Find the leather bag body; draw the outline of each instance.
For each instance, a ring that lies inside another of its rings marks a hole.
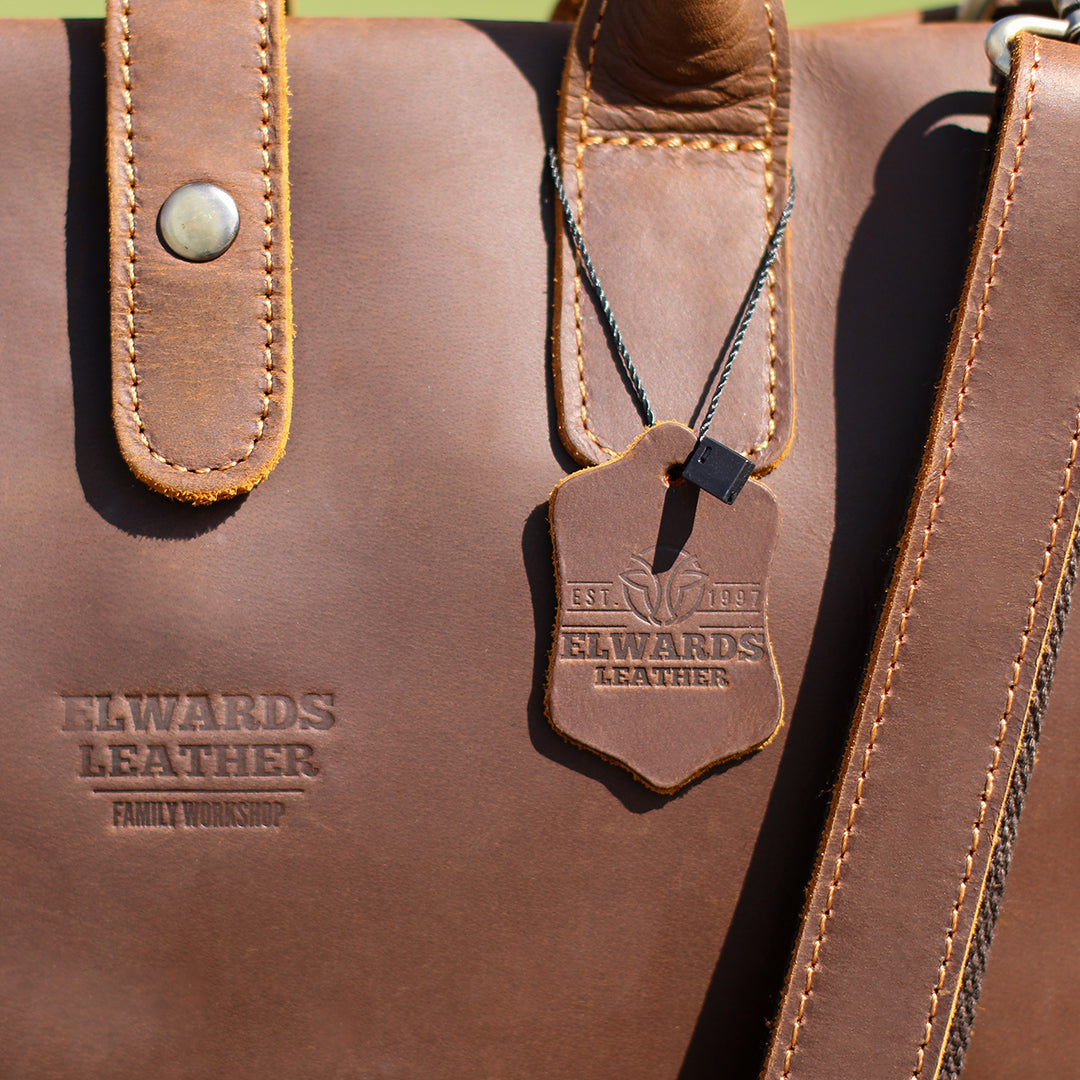
[[[0,153],[4,423],[0,425],[0,677],[1,1077],[307,1078],[752,1079],[762,1070],[868,657],[926,442],[992,150],[988,129],[996,107],[978,25],[909,17],[792,32],[791,151],[800,191],[788,246],[794,440],[766,477],[783,515],[770,585],[769,624],[786,703],[782,729],[770,744],[667,797],[554,733],[543,708],[556,595],[546,506],[552,488],[579,465],[561,439],[551,348],[557,210],[543,165],[556,137],[568,25],[290,19],[288,28],[294,384],[289,450],[262,485],[209,507],[169,501],[131,475],[112,432],[105,78],[101,21],[0,23]],[[1075,1051],[1078,856],[1075,850],[1079,656],[1066,638],[964,1080],[1069,1075]],[[907,971],[901,925],[866,964],[865,992],[884,1012]],[[977,606],[957,610],[955,632],[970,634],[972,663],[950,685],[961,723],[967,685],[981,682]],[[138,792],[153,744],[202,774]],[[911,799],[939,800],[948,762],[911,760]],[[910,1075],[910,1062],[881,1057],[863,1080]],[[646,274],[625,288],[677,304]],[[194,310],[184,330],[196,358],[204,330]],[[901,895],[927,870],[910,864],[894,886]]]

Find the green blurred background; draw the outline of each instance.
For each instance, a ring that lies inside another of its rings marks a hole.
[[[289,9],[292,14],[303,16],[431,16],[488,19],[543,20],[547,18],[555,0],[291,0]],[[918,6],[918,0],[787,0],[786,6],[790,23],[803,25],[911,9]],[[101,17],[105,0],[0,0],[0,17]]]

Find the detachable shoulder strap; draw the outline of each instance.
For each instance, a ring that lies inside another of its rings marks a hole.
[[[918,1080],[958,1071],[955,1055],[943,1065],[1011,780],[1052,664],[1055,610],[1059,613],[1077,512],[1080,424],[1080,256],[1070,209],[1080,202],[1080,105],[1080,48],[1023,35],[1017,48],[991,183],[906,531],[865,682],[764,1075],[769,1080]]]

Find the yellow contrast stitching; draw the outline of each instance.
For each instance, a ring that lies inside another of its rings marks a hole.
[[[936,983],[931,993],[930,1005],[922,1040],[916,1054],[916,1064],[910,1080],[916,1080],[924,1067],[926,1050],[932,1035],[933,1027],[953,950],[960,915],[974,870],[974,859],[978,849],[989,803],[994,791],[994,776],[1001,762],[1002,750],[1015,703],[1015,695],[1033,629],[1047,574],[1050,567],[1071,484],[1071,477],[1080,444],[1080,412],[1078,410],[1062,485],[1059,491],[1055,516],[1051,524],[1049,542],[1044,550],[1041,569],[1036,579],[1033,598],[1029,607],[1019,651],[1013,663],[1012,678],[1006,693],[1006,706],[1001,718],[980,797],[978,813],[972,827],[972,842],[964,862],[964,872],[959,883],[957,897],[951,913],[944,951],[939,965]]]
[[[263,322],[265,329],[265,383],[262,411],[257,421],[257,433],[241,457],[216,466],[194,467],[173,462],[156,450],[150,442],[140,411],[139,404],[135,316],[137,206],[133,116],[134,110],[131,74],[130,26],[131,0],[121,0],[120,14],[121,34],[120,38],[122,94],[124,103],[124,143],[126,180],[127,234],[125,243],[127,255],[126,316],[127,329],[126,352],[130,380],[131,408],[139,439],[155,461],[181,472],[197,475],[225,471],[241,464],[251,456],[263,435],[273,389],[273,327],[272,188],[270,162],[269,8],[266,0],[259,0],[258,32],[261,87],[261,146],[263,165],[265,219],[264,228],[265,293]]]
[[[579,229],[583,229],[584,200],[583,195],[584,173],[583,167],[585,148],[589,144],[588,127],[588,112],[591,88],[591,78],[599,33],[609,0],[602,0],[590,43],[583,86],[582,103],[575,159],[575,167],[577,186],[576,210]],[[584,365],[582,310],[581,300],[582,286],[579,259],[575,252],[574,292],[573,301],[575,320],[576,355],[580,400],[580,412],[583,428],[587,436],[604,454],[612,455],[616,452],[602,442],[589,426]]]
[[[587,136],[584,140],[586,146],[609,146],[619,148],[647,148],[670,149],[705,150],[721,152],[762,152],[766,150],[766,143],[759,139],[742,142],[735,140],[716,140],[705,137],[665,136],[655,136],[647,135],[638,137],[595,134]]]
[[[264,195],[264,239],[263,243],[264,265],[264,312],[262,320],[265,332],[264,354],[265,368],[265,380],[262,412],[257,423],[257,432],[246,456],[250,455],[263,433],[273,391],[274,366],[272,348],[274,342],[273,325],[274,266],[273,257],[273,219],[270,120],[269,36],[268,31],[269,14],[267,0],[259,0],[259,44],[261,124],[261,148]]]
[[[1008,215],[1012,203],[1030,118],[1039,58],[1036,50],[1024,116],[995,243],[981,297],[970,348],[960,386],[935,497],[930,507],[920,549],[899,622],[897,633],[875,716],[841,840],[816,937],[814,941],[790,1041],[786,1051],[780,1080],[785,1080],[789,1075],[800,1032],[805,1023],[806,1007],[815,974],[819,966],[827,922],[831,915],[857,812],[863,801],[863,791],[876,741],[883,723],[884,708],[891,692],[901,649],[906,637],[907,624],[941,503],[977,351],[980,342],[991,289],[995,282],[996,267],[1001,253]],[[936,1005],[934,1001],[931,1008],[931,1021]],[[917,1076],[921,1066],[921,1061],[913,1076]],[[919,1049],[924,1052],[927,1039]],[[962,880],[961,888],[966,890],[966,883]]]
[[[774,204],[773,144],[775,115],[778,102],[778,65],[777,42],[773,11],[770,0],[764,0],[769,40],[770,71],[769,76],[770,94],[766,117],[766,130],[764,142],[765,223],[767,236],[771,229]],[[767,271],[768,347],[769,360],[768,379],[769,416],[765,440],[749,449],[747,454],[754,454],[766,449],[774,438],[777,428],[777,369],[778,351],[776,343],[777,331],[777,320],[776,275],[774,266]]]
[[[1006,706],[1000,720],[980,798],[978,812],[972,827],[972,841],[966,856],[955,903],[951,912],[944,948],[930,1002],[922,1040],[916,1052],[916,1063],[910,1079],[915,1080],[922,1071],[950,961],[960,916],[974,869],[974,859],[978,849],[988,806],[994,790],[994,777],[1001,760],[1001,754],[1015,702],[1015,695],[1036,618],[1038,607],[1056,543],[1080,443],[1080,410],[1075,418],[1069,456],[1064,471],[1063,482],[1058,494],[1056,512],[1050,527],[1050,539],[1044,551],[1041,569],[1035,581],[1034,594],[1028,610],[1020,648],[1013,663],[1012,676],[1006,694]],[[1031,117],[1039,59],[1038,49],[1036,44],[1023,121],[1006,197],[1002,225],[1013,200],[1017,175]],[[999,229],[998,243],[995,258],[1000,250],[1002,233]]]

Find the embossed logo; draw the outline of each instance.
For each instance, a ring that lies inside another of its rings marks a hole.
[[[620,574],[627,603],[642,620],[655,626],[666,627],[681,623],[698,610],[704,596],[708,575],[701,567],[696,556],[689,553],[678,553],[669,569],[658,573],[653,570],[658,564],[658,551],[653,550],[633,556],[630,567]]]
[[[733,583],[713,581],[695,553],[675,550],[651,549],[631,556],[627,569],[620,573],[617,581],[571,582],[559,654],[565,660],[599,661],[593,669],[596,686],[707,687],[724,690],[731,685],[730,663],[759,663],[766,659],[764,618],[761,604],[763,589],[759,583]]]
[[[322,772],[323,742],[337,721],[334,693],[222,693],[182,692],[69,693],[60,695],[58,715],[61,730],[72,737],[76,778],[94,794],[112,796],[111,825],[117,829],[152,829],[281,828],[289,804],[296,796],[304,796]]]

